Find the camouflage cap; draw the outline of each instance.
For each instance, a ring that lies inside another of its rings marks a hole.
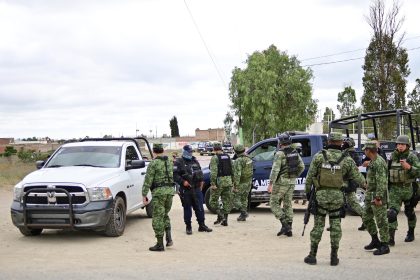
[[[153,146],[153,150],[162,150],[163,152],[163,144],[161,143],[154,143]]]
[[[328,135],[328,140],[333,141],[342,141],[343,139],[343,137],[341,133],[337,132],[330,132],[329,137]]]
[[[237,153],[243,153],[245,151],[245,147],[241,144],[238,144],[234,145],[234,151]]]
[[[377,149],[377,145],[375,141],[368,141],[364,144],[364,148],[363,146],[362,150],[369,149]]]
[[[216,150],[221,150],[222,148],[222,144],[220,142],[216,142],[213,144],[213,148]]]

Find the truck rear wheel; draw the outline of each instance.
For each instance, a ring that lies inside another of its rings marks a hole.
[[[110,218],[106,226],[105,231],[105,235],[111,237],[117,237],[122,235],[124,231],[126,222],[126,209],[124,200],[121,197],[117,196],[113,202],[112,207]]]
[[[206,192],[205,195],[205,203],[207,208],[211,213],[216,214],[216,209],[212,208],[210,205],[210,200],[211,188],[209,187]]]
[[[42,228],[32,229],[30,229],[26,227],[19,227],[20,232],[25,236],[37,236],[41,234],[43,230]]]

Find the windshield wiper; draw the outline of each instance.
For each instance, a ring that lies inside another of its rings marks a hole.
[[[102,166],[87,164],[77,164],[75,165],[71,165],[74,166],[81,166],[94,167],[103,168],[106,166]]]
[[[56,168],[64,166],[62,165],[51,165],[47,166],[47,168]]]

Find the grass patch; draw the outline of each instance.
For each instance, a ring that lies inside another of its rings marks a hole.
[[[10,157],[12,158],[0,158],[0,187],[9,187],[13,186],[24,178],[28,174],[33,171],[36,170],[36,166],[34,162],[25,163],[20,160],[15,156]]]

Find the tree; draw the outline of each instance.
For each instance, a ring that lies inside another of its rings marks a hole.
[[[246,67],[242,69],[235,67],[232,73],[229,91],[229,95],[234,113],[238,118],[238,124],[243,130],[245,141],[251,142],[254,134],[256,141],[264,139],[286,130],[305,130],[308,125],[313,122],[317,109],[316,100],[312,99],[312,86],[310,81],[313,77],[311,69],[303,69],[295,56],[289,56],[284,52],[279,51],[276,46],[272,45],[267,49],[261,52],[256,51],[247,58]]]
[[[397,39],[397,34],[401,29],[404,18],[399,19],[400,5],[396,1],[389,12],[385,12],[385,7],[384,0],[375,0],[373,4],[370,8],[370,13],[367,19],[368,23],[373,31],[373,35],[366,52],[363,68],[364,72],[363,82],[364,92],[361,103],[365,112],[374,111],[387,110],[405,107],[406,79],[410,73],[408,65],[408,55],[406,50],[401,45],[404,34]],[[380,120],[379,126],[382,133],[381,137],[387,139],[391,137],[394,129],[394,125],[386,119]]]
[[[339,110],[341,118],[347,116],[349,116],[355,114],[356,110],[356,105],[355,107],[356,101],[356,94],[354,89],[350,86],[346,86],[342,92],[338,93],[338,97],[337,101],[342,105],[337,105],[337,109]]]
[[[170,125],[171,133],[171,137],[177,137],[181,136],[179,134],[178,122],[176,116],[172,116],[174,117],[170,119]]]
[[[226,137],[226,138],[230,143],[231,141],[231,137],[232,125],[234,121],[232,114],[229,112],[227,112],[224,121],[224,126]]]
[[[323,133],[329,133],[329,123],[333,120],[335,120],[335,114],[333,110],[328,107],[326,107],[323,117]]]
[[[407,105],[408,109],[412,111],[414,114],[414,118],[420,125],[420,79],[416,79],[416,84],[412,92],[408,94],[408,101]]]

